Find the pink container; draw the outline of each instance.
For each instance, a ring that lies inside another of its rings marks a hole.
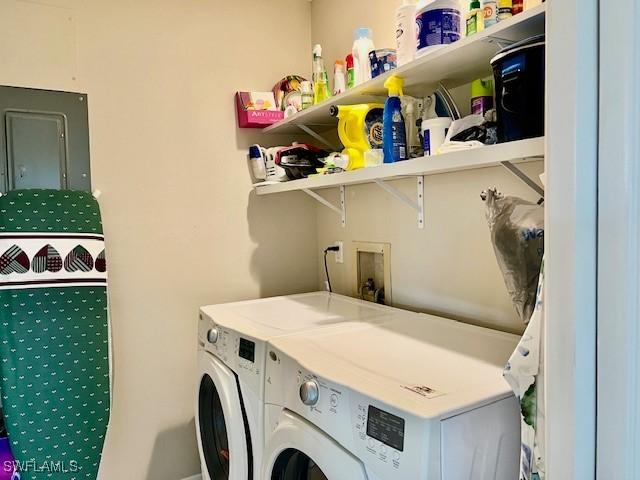
[[[284,112],[276,110],[260,110],[248,109],[247,106],[249,103],[249,92],[236,92],[236,106],[238,121],[238,126],[241,128],[263,128],[278,122],[284,118]]]

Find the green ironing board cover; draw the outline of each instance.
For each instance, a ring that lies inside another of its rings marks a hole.
[[[0,199],[0,387],[7,431],[22,479],[96,479],[110,412],[110,361],[107,298],[107,280],[103,232],[98,204],[91,194],[83,192],[48,190],[12,191]]]

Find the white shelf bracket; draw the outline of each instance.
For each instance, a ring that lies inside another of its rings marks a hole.
[[[341,216],[341,224],[343,228],[346,226],[346,205],[345,186],[341,184],[340,189],[340,207],[336,206],[312,190],[308,189],[303,189],[302,191],[320,203],[333,211]]]
[[[399,190],[380,179],[376,179],[375,183],[388,193],[398,200],[416,211],[418,216],[418,228],[422,230],[425,226],[424,197],[424,177],[421,176],[416,177],[417,189],[416,200],[415,202]]]
[[[501,165],[509,171],[515,176],[538,194],[543,197],[545,196],[545,191],[534,181],[515,165],[509,161],[501,161]]]
[[[338,151],[342,150],[335,146],[321,135],[316,132],[307,126],[302,124],[297,124],[297,127],[301,129],[301,130],[315,139],[327,147],[332,151]]]

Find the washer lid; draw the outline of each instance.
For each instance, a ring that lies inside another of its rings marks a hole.
[[[202,307],[201,312],[215,323],[260,340],[267,340],[272,337],[329,326],[335,324],[353,322],[380,323],[386,315],[405,315],[409,312],[326,292],[316,292],[307,294],[277,297]]]
[[[519,337],[430,315],[412,314],[394,318],[387,323],[358,328],[332,327],[311,333],[302,333],[272,340],[271,345],[296,361],[311,372],[327,380],[418,416],[431,417],[449,416],[510,395],[511,391],[502,374],[505,365],[517,345]]]

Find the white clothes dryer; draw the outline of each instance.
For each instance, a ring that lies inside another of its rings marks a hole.
[[[467,480],[472,479],[513,480],[518,478],[520,442],[519,404],[502,376],[503,368],[517,344],[519,337],[433,316],[406,313],[381,324],[334,326],[310,334],[306,332],[270,340],[265,398],[267,438],[263,455],[262,478],[274,480],[398,480]]]
[[[354,325],[382,323],[394,309],[326,292],[313,293],[201,307],[198,331],[198,369],[196,403],[195,409],[198,443],[204,480],[259,480],[264,442],[264,401],[266,353],[266,342],[270,339],[304,331],[319,330],[335,324]]]

